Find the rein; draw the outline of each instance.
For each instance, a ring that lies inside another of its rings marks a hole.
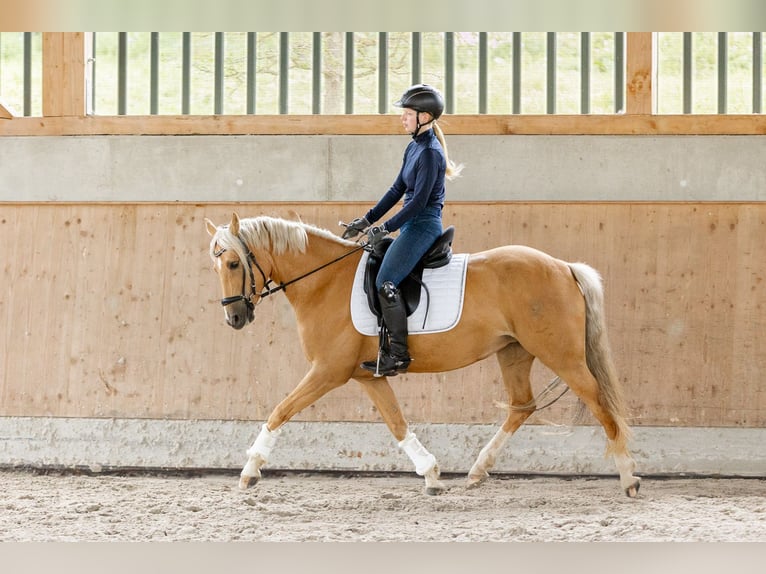
[[[250,277],[250,296],[245,296],[246,273],[243,267],[243,279],[242,294],[221,299],[221,305],[226,306],[238,301],[245,301],[245,302],[251,314],[255,306],[252,300],[253,296],[257,296],[259,300],[278,292],[286,290],[286,287],[310,276],[332,265],[365,248],[367,245],[361,245],[342,255],[310,271],[274,287],[269,287],[273,280],[268,278],[258,263],[254,255],[245,242],[240,236],[237,236],[247,256],[248,269]],[[253,264],[257,268],[263,279],[263,287],[262,291],[257,293],[254,276],[252,268]],[[214,252],[214,257],[219,257],[226,251],[226,247]]]
[[[365,248],[365,245],[360,245],[352,250],[306,273],[290,280],[286,282],[282,282],[274,288],[266,289],[266,283],[264,286],[264,291],[258,294],[261,299],[275,293],[286,289],[286,287],[299,281],[338,262],[351,255]],[[252,256],[253,262],[255,262],[254,256]],[[268,283],[273,282],[269,278]]]

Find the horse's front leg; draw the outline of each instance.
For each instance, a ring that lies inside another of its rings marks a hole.
[[[430,495],[440,494],[445,490],[445,486],[440,480],[440,471],[434,455],[427,451],[414,434],[410,430],[391,387],[386,378],[379,378],[371,379],[361,378],[357,379],[362,385],[377,408],[389,429],[397,440],[399,447],[403,449],[415,466],[416,473],[424,477],[426,493]]]
[[[280,402],[263,425],[259,434],[252,446],[247,450],[248,460],[240,474],[239,487],[244,490],[258,482],[261,476],[261,469],[267,462],[281,430],[281,426],[296,414],[312,404],[331,390],[344,384],[348,379],[326,371],[315,366],[306,375],[301,382],[284,400]]]
[[[264,423],[258,436],[253,444],[246,452],[248,459],[240,474],[239,487],[244,490],[252,486],[260,480],[261,476],[261,469],[268,461],[270,453],[276,442],[280,429],[270,431],[268,427],[268,423]]]

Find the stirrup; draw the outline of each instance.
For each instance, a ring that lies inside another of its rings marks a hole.
[[[362,369],[372,372],[374,377],[388,377],[406,373],[412,359],[408,356],[399,358],[395,357],[384,351],[379,351],[376,361],[365,361],[360,365]]]

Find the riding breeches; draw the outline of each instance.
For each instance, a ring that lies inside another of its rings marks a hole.
[[[384,282],[390,281],[398,287],[403,280],[415,267],[419,261],[442,233],[441,206],[432,206],[425,209],[422,213],[405,223],[402,227],[398,236],[389,247],[382,261],[376,280],[376,289],[379,291]]]

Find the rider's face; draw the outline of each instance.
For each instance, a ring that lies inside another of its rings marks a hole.
[[[404,108],[401,115],[401,119],[403,127],[407,132],[414,132],[417,126],[417,112],[414,110],[408,108]]]
[[[401,115],[402,124],[405,130],[409,133],[413,133],[417,128],[418,114],[415,110],[408,108],[404,108]],[[430,114],[424,112],[420,112],[420,121],[421,125],[425,124],[430,118]]]

